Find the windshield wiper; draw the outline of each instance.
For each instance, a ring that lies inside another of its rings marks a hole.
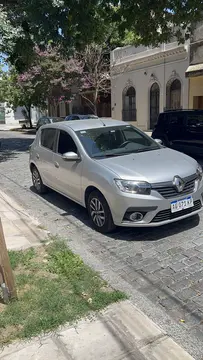
[[[160,149],[158,148],[143,148],[139,149],[135,151],[133,151],[133,153],[137,153],[149,151],[156,150]]]
[[[120,153],[118,154],[110,154],[96,155],[92,157],[96,159],[99,158],[103,158],[114,157],[126,155],[128,153]]]

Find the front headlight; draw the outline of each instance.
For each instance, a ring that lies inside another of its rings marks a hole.
[[[115,179],[115,183],[119,189],[120,191],[128,193],[136,194],[149,195],[151,192],[151,185],[148,183],[143,181],[125,180],[119,179]]]
[[[201,165],[199,164],[198,164],[196,172],[197,176],[199,180],[202,180],[203,176],[203,170]]]

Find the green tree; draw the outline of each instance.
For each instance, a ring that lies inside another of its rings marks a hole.
[[[36,100],[36,96],[35,89],[30,86],[26,88],[21,85],[18,78],[18,75],[14,69],[12,69],[8,72],[1,73],[0,84],[0,102],[6,102],[9,107],[15,111],[18,106],[24,107],[24,112],[22,109],[22,112],[25,117],[30,123],[30,127],[32,127],[31,116],[31,107],[37,105],[35,106],[39,106],[44,107],[45,104],[40,100],[40,104]]]
[[[60,48],[61,53],[72,54],[76,50],[80,50],[85,46],[93,42],[98,43],[102,43],[108,31],[116,26],[120,39],[125,38],[126,31],[133,36],[141,43],[145,45],[156,45],[161,42],[168,41],[174,34],[181,41],[189,36],[192,29],[193,24],[202,19],[203,2],[198,0],[161,0],[157,1],[147,0],[113,0],[109,1],[103,0],[39,0],[14,0],[7,0],[2,2],[1,15],[4,19],[3,23],[0,27],[0,32],[2,39],[2,48],[9,51],[9,58],[20,67],[30,59],[32,51],[33,45],[37,45],[43,47],[50,43]],[[9,27],[12,31],[8,31]],[[7,45],[6,40],[9,40]],[[25,62],[24,57],[27,58]],[[10,49],[7,48],[11,45]]]
[[[117,9],[114,16],[117,22],[119,22],[119,30],[121,33],[127,29],[129,31],[136,34],[140,44],[147,45],[156,45],[160,43],[169,41],[174,36],[181,42],[189,38],[195,24],[203,19],[203,2],[198,0],[187,0],[183,1],[177,0],[161,0],[157,1],[147,0],[140,0],[136,1],[132,0],[123,0],[117,1],[117,0],[113,2]]]

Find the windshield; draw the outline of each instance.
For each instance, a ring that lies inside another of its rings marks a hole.
[[[98,119],[98,117],[94,115],[90,115],[92,114],[88,115],[80,115],[80,119]]]
[[[88,119],[98,119],[98,116],[92,115],[88,115]]]
[[[76,133],[84,147],[90,157],[97,158],[119,156],[128,154],[160,149],[160,145],[159,145],[152,139],[148,137],[137,129],[130,125],[124,126],[106,127],[90,129],[78,131]]]

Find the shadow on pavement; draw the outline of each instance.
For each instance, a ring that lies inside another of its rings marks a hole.
[[[200,219],[198,215],[196,215],[189,218],[189,222],[187,219],[157,228],[152,227],[148,228],[127,228],[119,227],[112,233],[106,235],[109,237],[116,240],[131,241],[155,241],[169,237],[190,229],[197,227],[199,223]],[[64,212],[60,215],[63,217],[67,217],[67,219],[75,225],[74,220],[70,218],[72,216],[83,223],[86,226],[90,227],[90,223],[86,209],[54,191],[50,190],[50,192],[42,196],[44,199],[54,206],[62,210]],[[34,187],[31,187],[31,191],[35,192]]]
[[[36,130],[35,128],[29,129],[17,128],[15,128],[9,131],[14,132],[15,132],[25,135],[34,135],[36,134]]]
[[[27,139],[19,137],[20,138],[16,137],[12,138],[0,138],[0,162],[4,162],[10,159],[16,158],[16,154],[20,152],[25,152],[29,150],[29,146],[32,144],[33,140],[32,138]]]

